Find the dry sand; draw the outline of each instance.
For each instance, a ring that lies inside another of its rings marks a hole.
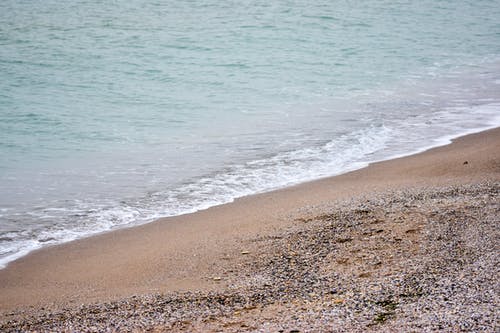
[[[16,261],[0,272],[0,329],[4,331],[27,330],[102,330],[255,331],[324,331],[407,330],[498,330],[498,238],[500,162],[500,128],[456,139],[453,144],[411,156],[374,164],[357,171],[263,194],[242,198],[230,204],[183,216],[163,219],[144,226],[120,230],[38,251]]]

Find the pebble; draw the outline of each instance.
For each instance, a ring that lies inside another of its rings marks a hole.
[[[296,332],[331,331],[332,327],[345,332],[400,331],[497,331],[500,296],[500,253],[495,250],[499,248],[500,186],[499,182],[484,182],[479,184],[393,191],[314,208],[308,211],[307,223],[296,217],[295,224],[270,238],[258,238],[259,258],[244,257],[240,266],[223,277],[231,287],[220,292],[200,291],[165,294],[139,295],[108,303],[84,304],[63,309],[35,308],[5,313],[0,322],[0,332],[143,332],[198,332],[213,331],[236,332]],[[370,233],[370,238],[363,239],[363,233]],[[221,281],[222,277],[214,276],[213,281]],[[377,229],[372,229],[373,221],[377,221]],[[241,250],[242,255],[251,253]]]

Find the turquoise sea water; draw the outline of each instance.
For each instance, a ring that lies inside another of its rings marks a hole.
[[[37,248],[120,227],[148,222],[156,218],[191,212],[230,201],[238,197],[355,169],[374,161],[411,153],[447,142],[451,137],[500,125],[500,1],[254,1],[64,1],[0,1],[0,266]]]

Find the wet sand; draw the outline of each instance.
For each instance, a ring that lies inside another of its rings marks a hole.
[[[411,156],[373,164],[361,170],[276,191],[247,197],[197,213],[157,221],[143,226],[119,230],[35,252],[12,263],[0,272],[0,305],[2,330],[65,330],[144,329],[190,331],[254,331],[389,330],[412,323],[407,329],[465,329],[472,327],[498,328],[498,318],[491,309],[498,309],[498,239],[500,160],[500,128],[459,138],[452,144]],[[460,281],[464,288],[452,287],[453,281]]]

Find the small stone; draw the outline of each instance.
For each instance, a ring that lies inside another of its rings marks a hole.
[[[339,238],[335,241],[338,243],[344,243],[349,242],[353,240],[351,237],[347,237],[343,238]]]
[[[350,260],[347,258],[339,258],[335,261],[339,264],[345,264]]]

